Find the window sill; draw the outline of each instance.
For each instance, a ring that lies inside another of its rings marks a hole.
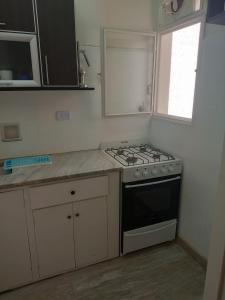
[[[160,119],[174,123],[185,125],[192,126],[192,119],[186,118],[175,116],[163,114],[157,113],[153,113],[153,119]]]

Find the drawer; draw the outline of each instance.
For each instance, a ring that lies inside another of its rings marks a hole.
[[[104,196],[108,195],[108,177],[106,176],[99,177],[79,180],[70,182],[60,183],[45,186],[30,188],[31,207],[33,209],[38,209],[77,201]]]

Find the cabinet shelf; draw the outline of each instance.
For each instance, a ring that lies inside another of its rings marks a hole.
[[[87,91],[95,90],[95,88],[93,87],[88,87],[86,88],[69,86],[65,87],[55,86],[53,87],[0,87],[0,91],[55,91],[53,90],[58,91],[63,90],[68,91],[72,90]]]

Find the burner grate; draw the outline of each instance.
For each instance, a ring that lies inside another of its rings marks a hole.
[[[175,159],[173,156],[159,150],[159,149],[155,148],[150,145],[144,144],[146,145],[133,145],[128,147],[120,148],[109,148],[105,150],[105,152],[123,165],[126,166],[133,166],[149,164],[166,161],[170,161]]]

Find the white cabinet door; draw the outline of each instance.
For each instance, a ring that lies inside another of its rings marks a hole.
[[[37,248],[39,269],[39,273],[40,277],[46,277],[64,272],[75,268],[74,247],[73,224],[73,215],[72,204],[65,204],[67,205],[62,205],[33,211],[35,230]]]
[[[12,191],[14,192],[0,193],[0,291],[6,290],[12,288],[28,283],[32,281],[32,273],[31,268],[30,253],[26,220],[25,205],[22,191]]]
[[[74,228],[75,235],[76,263],[78,268],[89,265],[93,263],[102,261],[107,258],[108,252],[108,246],[107,233],[108,229],[107,214],[107,200],[104,196],[100,198],[92,199],[78,202],[74,204],[74,208],[75,222],[74,221],[75,230]]]

